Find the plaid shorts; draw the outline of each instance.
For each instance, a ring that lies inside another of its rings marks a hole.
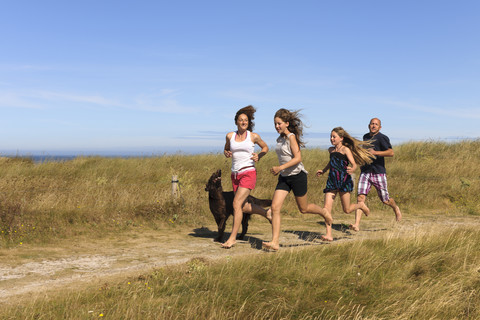
[[[361,173],[359,179],[358,184],[357,195],[368,195],[372,185],[376,188],[379,197],[384,203],[390,200],[387,185],[387,179],[386,174],[368,173]]]

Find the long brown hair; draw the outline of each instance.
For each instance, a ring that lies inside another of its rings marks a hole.
[[[305,143],[303,140],[303,128],[304,124],[300,118],[302,116],[300,113],[301,110],[289,110],[282,108],[275,113],[274,119],[275,118],[279,117],[282,121],[290,123],[287,128],[290,132],[295,134],[295,137],[299,147],[305,147]]]
[[[252,131],[255,125],[253,121],[254,119],[254,114],[256,111],[256,109],[251,105],[249,105],[245,107],[238,110],[234,119],[236,125],[237,123],[238,118],[241,114],[245,114],[247,116],[249,124],[248,125],[247,130]]]
[[[339,136],[339,137],[343,138],[343,145],[350,149],[352,153],[356,163],[361,166],[372,163],[375,156],[367,149],[372,147],[372,144],[370,140],[366,141],[361,141],[351,136],[341,127],[337,127],[333,129],[332,128],[332,132],[336,132]]]

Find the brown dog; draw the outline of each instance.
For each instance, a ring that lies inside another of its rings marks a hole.
[[[225,192],[223,190],[221,180],[221,170],[218,170],[212,174],[207,183],[205,189],[209,194],[209,206],[217,224],[218,228],[218,234],[214,241],[221,242],[223,237],[227,219],[231,215],[233,215],[233,205],[234,193],[233,191]],[[267,199],[258,199],[249,195],[246,201],[250,203],[256,204],[262,207],[267,207],[271,206],[272,201]],[[242,222],[242,231],[238,239],[243,239],[248,229],[248,221],[250,218],[250,214],[244,214]]]

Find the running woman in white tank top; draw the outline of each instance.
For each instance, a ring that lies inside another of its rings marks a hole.
[[[237,111],[235,118],[235,123],[237,126],[237,132],[229,132],[226,136],[226,141],[224,149],[224,155],[228,158],[232,158],[231,176],[232,180],[232,184],[235,195],[233,202],[234,218],[231,235],[226,242],[222,244],[222,247],[228,249],[235,245],[236,241],[236,237],[242,221],[244,213],[260,214],[271,221],[271,209],[266,210],[257,205],[245,202],[250,193],[255,188],[256,176],[255,163],[259,161],[268,151],[268,147],[258,134],[252,132],[254,125],[253,120],[256,109],[252,106],[248,106]],[[256,144],[262,149],[258,154],[254,152],[254,146]]]
[[[238,131],[233,133],[229,141],[230,145],[230,151],[232,154],[232,165],[231,169],[232,173],[238,173],[242,171],[249,170],[255,170],[255,161],[251,158],[254,153],[254,143],[251,137],[251,132],[247,130],[245,139],[242,141],[237,141],[238,137]]]

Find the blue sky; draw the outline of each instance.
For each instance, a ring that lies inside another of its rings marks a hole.
[[[359,138],[366,132],[370,117],[381,117],[384,132],[396,144],[412,140],[450,140],[480,137],[480,1],[404,1],[333,1],[261,1],[101,1],[19,1],[3,1],[0,13],[0,33],[2,44],[0,52],[0,153],[12,152],[53,154],[72,153],[124,153],[161,154],[167,152],[222,152],[226,132],[236,129],[232,118],[239,108],[251,104],[257,108],[255,129],[270,146],[277,136],[272,122],[275,111],[280,108],[303,109],[307,147],[329,146],[328,134],[333,127],[341,126]]]

